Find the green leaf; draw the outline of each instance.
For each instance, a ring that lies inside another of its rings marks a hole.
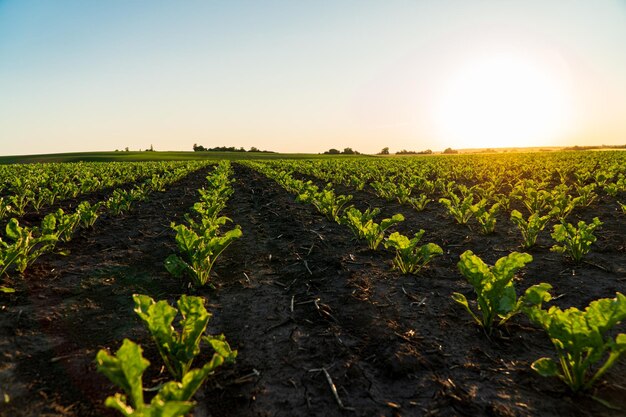
[[[7,224],[5,228],[6,236],[12,239],[12,240],[17,241],[20,237],[22,229],[19,225],[19,223],[17,219],[13,218],[11,218]]]
[[[540,283],[532,286],[527,289],[521,299],[524,307],[541,307],[542,302],[547,302],[551,300],[552,296],[549,292],[552,288],[551,284],[545,283]]]
[[[468,302],[466,298],[463,294],[455,292],[451,295],[451,296],[453,300],[462,305],[463,305],[472,317],[477,323],[478,324],[482,326],[483,325],[481,321],[473,312],[470,308]]]
[[[492,275],[489,267],[477,256],[470,250],[466,250],[460,257],[460,260],[457,265],[460,271],[475,288],[483,279]]]
[[[533,260],[532,256],[526,253],[513,252],[507,256],[499,259],[494,266],[492,271],[495,276],[499,277],[499,279],[508,279],[513,277],[517,270],[525,266],[525,265]]]
[[[166,259],[164,263],[165,267],[169,273],[178,278],[182,277],[190,268],[188,264],[176,255],[171,253]]]
[[[126,395],[130,396],[134,407],[139,409],[143,407],[143,397],[142,376],[144,371],[149,365],[149,361],[143,358],[141,347],[128,339],[124,339],[123,344],[116,353],[115,357],[111,356],[104,350],[100,350],[96,356],[97,370],[108,378],[115,384],[123,389]]]
[[[531,368],[542,376],[547,377],[559,376],[558,364],[549,358],[540,358],[531,364]]]

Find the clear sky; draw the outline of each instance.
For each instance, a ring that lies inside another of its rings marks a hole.
[[[286,152],[323,152],[331,147],[373,153],[388,145],[392,151],[468,147],[626,144],[626,1],[606,0],[382,1],[351,0],[278,1],[0,0],[0,155],[123,149],[191,150],[192,145],[251,147]]]

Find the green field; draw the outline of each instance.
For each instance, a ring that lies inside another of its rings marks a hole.
[[[87,152],[29,155],[5,156],[0,156],[0,164],[32,163],[68,162],[91,161],[109,162],[116,161],[129,161],[134,162],[139,161],[185,160],[225,159],[230,160],[265,159],[303,159],[326,158],[340,158],[371,157],[367,155],[336,155],[314,154],[291,154],[275,153],[253,152],[218,152],[166,151],[162,152],[156,151],[144,152],[134,151],[128,152],[122,151],[117,152]]]

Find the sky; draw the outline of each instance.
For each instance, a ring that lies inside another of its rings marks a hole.
[[[0,0],[0,155],[126,149],[191,150],[194,143],[209,147],[219,146],[254,147],[282,152],[318,152],[349,147],[364,153],[375,153],[384,147],[413,150],[485,147],[626,144],[626,0],[488,1],[352,0],[281,1]]]

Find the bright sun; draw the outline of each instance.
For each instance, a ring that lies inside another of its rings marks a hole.
[[[567,84],[563,78],[552,68],[512,54],[498,54],[474,60],[456,69],[447,80],[435,106],[435,119],[444,139],[455,146],[465,148],[520,147],[549,145],[558,137],[566,133],[571,123],[571,101]]]

